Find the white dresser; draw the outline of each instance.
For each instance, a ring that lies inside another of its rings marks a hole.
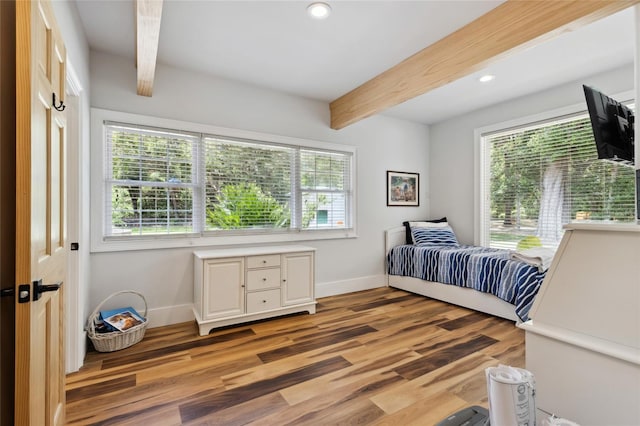
[[[315,290],[315,248],[295,245],[207,250],[194,252],[194,312],[199,328],[200,335],[206,335],[213,328],[293,313],[306,311],[312,314],[316,311]]]

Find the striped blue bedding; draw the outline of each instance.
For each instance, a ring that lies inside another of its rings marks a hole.
[[[466,287],[492,294],[509,303],[514,304],[516,314],[522,321],[526,321],[536,294],[544,278],[546,272],[540,272],[536,267],[523,262],[510,259],[511,251],[483,247],[459,245],[425,246],[401,245],[391,249],[387,257],[388,271],[390,275],[408,276],[425,280]]]

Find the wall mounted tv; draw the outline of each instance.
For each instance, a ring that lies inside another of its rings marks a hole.
[[[587,105],[597,148],[598,158],[622,163],[628,165],[634,166],[634,115],[631,109],[598,91],[588,86],[583,85]]]

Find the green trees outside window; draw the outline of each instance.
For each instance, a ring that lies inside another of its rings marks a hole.
[[[515,248],[518,242],[527,236],[536,236],[544,245],[553,246],[558,244],[562,235],[564,224],[577,220],[603,220],[619,222],[633,222],[635,217],[635,196],[634,169],[624,165],[598,159],[590,123],[588,117],[581,116],[526,127],[483,137],[490,160],[486,171],[487,175],[488,221],[485,225],[490,236],[490,246]]]
[[[349,214],[351,198],[351,153],[314,150],[301,147],[151,128],[114,123],[105,123],[106,145],[105,180],[106,194],[110,194],[110,202],[106,207],[105,235],[185,234],[211,232],[266,230],[280,232],[293,229],[346,228],[350,226]],[[322,220],[317,220],[319,208],[322,212]]]

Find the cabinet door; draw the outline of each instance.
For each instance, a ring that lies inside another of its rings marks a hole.
[[[244,262],[243,258],[230,258],[226,259],[212,259],[204,261],[203,300],[203,319],[208,319],[238,315],[244,314],[244,297],[245,291],[244,287],[245,283],[244,278]]]
[[[283,306],[288,305],[293,305],[301,303],[310,302],[314,300],[314,252],[305,252],[303,253],[294,253],[282,255],[282,300]]]

